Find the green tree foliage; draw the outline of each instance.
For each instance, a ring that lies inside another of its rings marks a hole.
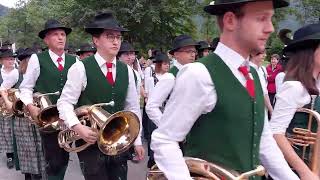
[[[196,38],[197,33],[197,29],[192,18],[195,15],[199,5],[196,0],[112,0],[108,1],[96,0],[29,0],[27,4],[22,0],[20,0],[16,9],[11,9],[9,13],[6,17],[0,19],[0,36],[6,39],[10,39],[17,42],[18,46],[30,46],[34,43],[42,43],[40,38],[37,38],[37,34],[43,27],[44,22],[48,19],[53,18],[57,19],[73,29],[73,33],[68,37],[69,43],[77,46],[83,42],[91,42],[90,36],[85,33],[83,29],[86,24],[92,19],[97,12],[102,12],[106,10],[112,10],[118,19],[124,27],[131,31],[125,34],[125,39],[133,43],[139,49],[145,50],[152,47],[161,48],[165,50],[170,48],[172,39],[176,36],[183,33],[189,34]]]

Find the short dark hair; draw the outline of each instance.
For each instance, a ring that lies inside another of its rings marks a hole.
[[[237,18],[242,18],[245,14],[244,9],[243,11],[243,7],[248,3],[239,3],[241,4],[237,4],[233,6],[232,6],[222,14],[217,16],[217,22],[220,29],[222,32],[223,26],[223,19],[224,15],[228,12],[232,12]]]

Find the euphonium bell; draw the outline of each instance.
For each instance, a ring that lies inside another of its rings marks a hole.
[[[247,180],[251,176],[257,175],[262,177],[265,173],[265,169],[263,166],[259,166],[254,170],[249,171],[241,174],[233,170],[226,169],[221,166],[215,164],[201,159],[189,157],[185,157],[185,160],[191,175],[194,180]],[[162,171],[160,171],[156,164],[148,171],[146,180],[167,180],[167,179]]]
[[[90,124],[91,128],[95,131],[99,131],[98,139],[97,143],[99,148],[101,152],[107,155],[116,155],[126,151],[129,149],[139,134],[140,126],[139,120],[137,116],[133,113],[129,111],[121,111],[111,114],[100,107],[106,105],[112,105],[115,103],[112,101],[109,103],[105,103],[97,104],[89,106],[82,106],[76,109],[75,111],[79,119],[82,124]],[[69,145],[80,139],[79,135],[72,130],[68,129],[67,130],[61,131],[58,136],[58,140],[60,147],[64,149],[69,152],[80,152],[86,148],[91,144],[85,143],[84,145],[77,147],[72,147]]]

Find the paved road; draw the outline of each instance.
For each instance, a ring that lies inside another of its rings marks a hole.
[[[1,153],[0,154],[0,180],[24,180],[24,176],[22,175],[20,171],[17,171],[13,169],[9,170],[6,166],[6,159],[5,154]],[[146,168],[147,156],[144,161],[139,163],[140,164],[132,164],[130,161],[129,164],[128,180],[145,180],[146,173],[147,169]],[[72,153],[71,156],[68,168],[66,173],[65,180],[84,180],[79,167],[79,162],[77,157],[76,154]]]

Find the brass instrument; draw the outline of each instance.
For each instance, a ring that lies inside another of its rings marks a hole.
[[[98,139],[97,143],[99,148],[104,154],[109,155],[116,155],[126,151],[130,148],[134,141],[137,137],[140,129],[140,125],[138,117],[133,113],[129,111],[121,111],[111,114],[104,110],[101,106],[109,105],[113,106],[115,102],[111,101],[110,103],[103,103],[91,105],[82,106],[76,109],[75,111],[81,123],[85,125],[91,125],[91,128],[95,131],[99,131]],[[90,144],[86,143],[78,147],[75,145],[75,147],[71,147],[70,144],[75,144],[77,140],[81,139],[79,135],[75,131],[67,129],[58,133],[58,142],[61,148],[63,148],[68,152],[79,152],[87,148]]]
[[[310,109],[304,108],[300,108],[296,111],[309,114],[308,118],[308,122],[307,129],[301,128],[294,128],[293,131],[293,135],[291,135],[287,138],[292,145],[295,146],[302,146],[302,154],[300,158],[303,160],[307,160],[310,162],[308,165],[312,172],[318,175],[319,177],[320,167],[319,161],[320,149],[319,147],[320,143],[320,114],[314,110],[313,111],[316,97],[316,95],[311,95],[311,107]],[[316,132],[312,132],[312,123],[314,119],[317,123],[317,130]],[[309,156],[306,157],[306,153],[307,147],[310,147],[310,152]]]
[[[13,110],[16,116],[23,117],[23,116],[28,118],[32,121],[31,122],[39,126],[39,130],[43,131],[44,132],[50,132],[55,131],[58,129],[58,125],[59,115],[56,105],[53,105],[48,96],[51,95],[59,95],[60,93],[59,91],[52,93],[47,93],[43,94],[38,92],[33,94],[33,101],[34,106],[40,108],[40,112],[38,116],[33,118],[32,118],[27,110],[27,108],[20,99],[17,99],[13,104]]]
[[[189,157],[185,157],[185,161],[187,165],[191,175],[193,179],[198,180],[244,180],[249,179],[249,177],[254,175],[263,176],[265,173],[265,169],[263,166],[259,166],[254,170],[246,172],[241,174],[232,170],[229,170],[213,163],[211,163],[201,159]],[[167,179],[162,171],[161,172],[157,166],[158,165],[154,165],[147,174],[147,180],[167,180]]]
[[[4,100],[2,96],[0,99],[0,112],[2,115],[3,116],[12,116],[14,114],[12,108],[8,109],[7,108],[5,100]],[[7,97],[9,101],[13,103],[18,99],[20,94],[18,89],[11,88],[11,89],[6,90],[8,94],[8,97]]]

